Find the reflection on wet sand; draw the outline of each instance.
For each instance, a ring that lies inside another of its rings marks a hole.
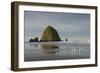
[[[59,51],[58,50],[59,47],[55,45],[49,44],[42,44],[41,47],[43,51],[43,52],[47,54],[47,53],[50,54],[55,54]]]
[[[34,43],[30,43],[30,46],[33,47],[34,45],[35,48],[40,47],[42,51],[40,51],[44,54],[50,54],[55,55],[53,54],[64,53],[60,55],[66,54],[64,55],[69,55],[74,57],[77,56],[81,56],[84,50],[86,50],[86,48],[82,49],[81,49],[77,47],[76,48],[72,47],[66,47],[66,50],[65,51],[61,50],[59,46],[52,43],[47,43],[49,44],[44,43],[40,45],[37,43],[32,44]]]
[[[60,42],[62,43],[56,42],[51,43],[53,42],[33,42],[35,43],[31,42],[33,43],[25,43],[25,48],[24,53],[25,51],[24,56],[24,61],[38,61],[42,60],[40,61],[45,60],[57,60],[72,59],[85,59],[90,58],[90,44],[82,44],[78,43],[80,44],[76,43],[68,43],[62,42],[64,43]]]
[[[36,43],[30,43],[31,48],[32,46],[37,47],[38,47],[38,44]]]

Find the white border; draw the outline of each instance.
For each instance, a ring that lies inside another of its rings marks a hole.
[[[75,65],[90,64],[95,64],[95,10],[91,9],[86,9],[72,8],[66,8],[50,7],[36,6],[30,6],[20,5],[19,8],[19,16],[18,14],[19,18],[19,32],[18,30],[19,34],[19,53],[18,55],[19,59],[18,63],[19,61],[19,68],[29,68],[33,67],[31,68],[40,67],[46,67],[55,66],[70,65]],[[91,15],[90,22],[91,20],[91,24],[90,28],[91,34],[90,33],[91,37],[90,38],[92,46],[91,44],[90,48],[91,46],[91,52],[90,50],[91,56],[91,58],[90,59],[86,59],[72,60],[63,60],[49,61],[38,61],[28,62],[24,62],[24,41],[23,43],[24,39],[24,32],[23,34],[24,30],[24,10],[33,11],[39,11],[54,12],[68,12],[73,13],[71,12],[76,13],[89,13]]]

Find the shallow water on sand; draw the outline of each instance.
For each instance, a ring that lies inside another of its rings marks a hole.
[[[24,45],[24,61],[35,61],[50,60],[56,60],[71,59],[85,59],[90,58],[90,44],[88,43],[73,43],[69,42],[71,43],[67,42],[31,42],[31,43],[29,42],[25,42]]]

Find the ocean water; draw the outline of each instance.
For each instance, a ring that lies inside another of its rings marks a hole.
[[[25,42],[24,45],[24,61],[28,62],[29,61],[36,61],[51,60],[62,60],[67,59],[65,60],[74,59],[85,59],[90,58],[90,43],[77,43],[73,42],[75,43],[69,42]]]

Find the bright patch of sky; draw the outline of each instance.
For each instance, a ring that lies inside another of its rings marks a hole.
[[[90,39],[90,14],[78,13],[69,13],[53,12],[42,12],[38,11],[40,12],[36,11],[24,11],[24,35],[25,41],[27,41],[31,38],[39,37],[39,39],[40,39],[44,30],[48,25],[54,27],[58,32],[58,33],[62,40],[66,40],[64,39],[68,38],[68,40],[73,40],[71,41],[75,40],[78,41],[76,40],[83,41],[89,41]]]

